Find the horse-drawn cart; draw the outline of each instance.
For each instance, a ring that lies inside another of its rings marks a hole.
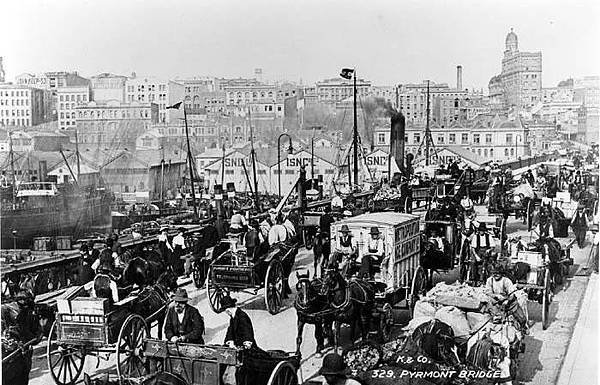
[[[280,311],[287,288],[287,280],[295,261],[297,246],[281,243],[271,246],[266,255],[256,257],[248,255],[246,249],[238,246],[237,237],[220,241],[231,244],[227,250],[214,258],[209,268],[206,284],[207,293],[211,309],[218,313],[224,311],[221,307],[221,299],[232,291],[244,291],[251,290],[254,295],[263,287],[266,307],[271,314],[275,314]]]
[[[89,297],[90,284],[71,288],[57,301],[58,311],[55,322],[50,331],[47,344],[47,363],[53,380],[60,385],[75,384],[83,369],[86,357],[91,354],[99,357],[101,353],[114,353],[116,357],[116,368],[119,379],[141,377],[144,371],[144,367],[140,353],[143,339],[149,336],[153,323],[157,323],[159,335],[161,331],[161,327],[168,304],[167,296],[160,288],[154,287],[143,289],[140,293],[131,295],[109,307],[108,299]]]
[[[223,383],[223,376],[227,367],[236,367],[236,383],[242,385],[298,385],[298,379],[297,372],[300,365],[298,357],[293,354],[280,351],[262,351],[246,350],[215,345],[202,345],[175,343],[153,339],[143,339],[143,356],[147,366],[150,370],[150,374],[146,376],[146,380],[158,376],[171,377],[170,381],[164,383],[187,385],[218,385]]]

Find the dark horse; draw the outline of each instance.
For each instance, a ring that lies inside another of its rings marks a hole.
[[[321,294],[321,289],[323,285],[323,281],[317,278],[310,280],[308,271],[304,274],[297,273],[298,283],[296,284],[297,294],[294,304],[297,314],[297,322],[298,332],[296,340],[297,347],[296,354],[301,355],[300,349],[303,338],[303,331],[305,324],[310,324],[315,325],[315,338],[317,342],[316,353],[319,354],[324,348],[324,325],[329,332],[328,337],[330,339],[331,326],[333,322],[332,309],[329,305],[326,295]]]
[[[363,342],[367,340],[372,313],[374,305],[375,289],[371,284],[366,281],[358,279],[354,279],[347,281],[337,269],[327,269],[323,281],[320,294],[326,297],[333,311],[332,315],[334,322],[334,346],[336,350],[339,345],[340,327],[342,323],[350,325],[352,342],[355,338],[355,332],[356,322],[360,322],[361,335]]]
[[[152,250],[145,250],[140,253],[133,250],[129,250],[123,253],[122,260],[127,264],[123,272],[123,284],[135,284],[142,287],[155,282],[158,278],[167,268],[167,266],[164,261],[159,252]]]
[[[552,288],[561,284],[564,276],[563,266],[560,262],[563,256],[563,251],[560,243],[553,238],[540,238],[533,243],[529,245],[534,247],[529,249],[532,251],[541,252],[544,260],[549,261],[549,265],[550,275],[552,279]]]

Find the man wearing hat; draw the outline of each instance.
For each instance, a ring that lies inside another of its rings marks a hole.
[[[79,262],[77,274],[77,278],[80,285],[85,284],[94,279],[94,272],[92,268],[92,264],[96,261],[92,257],[89,247],[87,243],[83,243],[80,248],[80,254],[81,256]]]
[[[160,233],[158,237],[158,248],[161,255],[165,263],[169,264],[169,258],[170,254],[173,250],[173,249],[169,242],[168,235],[168,226],[164,226],[160,228]]]
[[[230,220],[230,230],[229,228],[230,233],[235,234],[239,234],[244,233],[247,229],[247,224],[245,216],[243,215],[242,214],[240,209],[235,209],[233,214]]]
[[[384,254],[384,244],[383,239],[380,238],[380,230],[375,226],[370,229],[370,239],[364,243],[362,252],[361,263],[361,267],[359,273],[359,278],[368,278],[373,279],[374,270],[372,265],[376,262],[381,264]]]
[[[348,378],[349,371],[344,361],[342,356],[336,353],[328,353],[323,359],[322,366],[317,373],[325,378],[325,383],[329,385],[361,385],[358,381]]]
[[[518,289],[510,279],[505,276],[505,271],[501,266],[496,264],[491,267],[490,272],[493,275],[487,279],[485,286],[487,292],[494,298],[499,301],[510,300],[511,298],[516,301],[516,306],[509,307],[509,310],[522,325],[526,328],[528,328],[527,295],[524,291]]]
[[[101,298],[105,298],[109,300],[109,304],[111,305],[119,301],[118,286],[117,288],[116,280],[112,273],[113,266],[109,261],[105,260],[98,266],[92,289],[92,297]]]
[[[165,317],[164,330],[165,337],[168,341],[175,342],[198,344],[204,344],[203,336],[205,328],[203,319],[198,310],[192,306],[188,304],[189,299],[187,291],[183,288],[179,288],[173,298],[175,304],[168,309]]]
[[[587,216],[584,210],[584,206],[580,203],[577,208],[577,210],[571,221],[571,226],[575,235],[576,240],[578,245],[581,250],[585,245],[586,234],[589,227],[589,224]]]
[[[227,295],[221,299],[221,308],[230,316],[230,321],[225,338],[225,345],[232,347],[242,347],[246,349],[256,349],[257,345],[254,336],[253,326],[250,317],[241,309],[237,305],[236,300]]]
[[[342,225],[342,226],[340,231],[341,235],[337,237],[336,246],[333,255],[332,262],[338,263],[343,270],[346,265],[350,259],[353,259],[357,252],[357,246],[352,234],[346,224]]]

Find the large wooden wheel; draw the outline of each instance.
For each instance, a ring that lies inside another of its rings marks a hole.
[[[425,295],[426,291],[427,282],[427,278],[423,267],[419,266],[414,273],[411,285],[411,289],[408,298],[408,306],[410,311],[411,319],[413,314],[415,305],[421,296]]]
[[[204,284],[205,279],[206,281],[207,273],[206,264],[201,261],[194,261],[192,267],[192,276],[194,284],[196,288],[200,288],[205,285]]]
[[[542,326],[543,330],[546,330],[549,324],[549,312],[551,300],[552,293],[551,286],[551,281],[550,270],[546,268],[544,279],[544,287],[542,295],[543,295],[542,300]]]
[[[267,383],[267,385],[298,385],[298,378],[296,368],[288,361],[281,361],[276,365],[271,374]]]
[[[281,310],[283,293],[283,268],[281,262],[277,259],[273,258],[270,262],[266,273],[264,285],[265,292],[264,293],[266,307],[270,314],[276,314]]]
[[[75,384],[81,373],[84,366],[86,353],[84,348],[80,347],[62,345],[57,343],[57,324],[54,322],[49,333],[47,345],[47,363],[51,376],[57,385],[68,385]]]
[[[216,313],[220,313],[224,310],[221,306],[221,302],[222,298],[229,294],[228,290],[217,285],[212,282],[213,276],[213,268],[209,266],[208,273],[206,279],[206,291],[210,308]]]
[[[140,378],[148,374],[149,370],[148,363],[143,354],[144,351],[143,344],[144,339],[150,337],[149,329],[144,319],[140,315],[132,314],[124,322],[120,330],[116,348],[117,361],[116,366],[118,378],[121,384],[127,383],[128,380],[134,378]]]

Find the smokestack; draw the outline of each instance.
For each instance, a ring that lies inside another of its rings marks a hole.
[[[463,66],[459,65],[457,67],[457,90],[461,90],[463,89],[462,82],[462,67]]]
[[[402,172],[404,169],[404,161],[405,139],[405,117],[401,112],[396,113],[392,114],[391,119],[390,144],[390,153],[391,157],[394,157],[399,168]],[[391,163],[388,167],[391,174]],[[391,182],[391,175],[389,175],[390,179]]]

